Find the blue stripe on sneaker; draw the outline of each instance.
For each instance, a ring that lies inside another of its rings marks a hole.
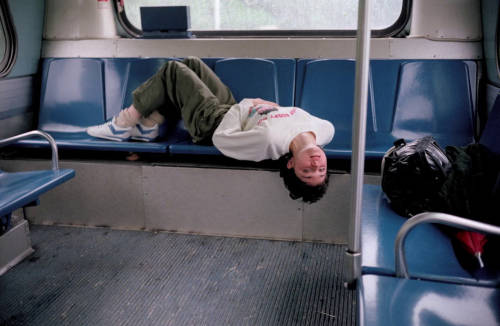
[[[141,125],[139,124],[136,125],[136,126],[140,133],[144,135],[150,134],[151,133],[157,129],[153,128],[148,130],[143,129]]]
[[[124,134],[128,132],[130,130],[126,129],[128,130],[116,130],[113,126],[113,124],[109,124],[109,127],[112,133],[116,135]]]

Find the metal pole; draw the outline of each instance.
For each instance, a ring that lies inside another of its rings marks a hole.
[[[214,28],[215,30],[219,30],[221,26],[220,19],[220,0],[214,0]]]
[[[358,26],[356,52],[356,64],[355,95],[353,111],[352,159],[351,163],[352,185],[350,214],[351,218],[349,227],[347,257],[346,262],[345,279],[348,284],[352,284],[361,274],[361,247],[360,234],[362,193],[364,172],[364,160],[366,125],[366,118],[368,91],[370,36],[369,18],[370,8],[370,0],[360,0],[358,11]]]

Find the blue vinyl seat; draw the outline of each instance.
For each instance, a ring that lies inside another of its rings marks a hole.
[[[395,277],[395,251],[394,246],[397,233],[407,219],[398,215],[392,211],[379,186],[364,185],[363,194],[363,207],[361,240],[362,244],[362,275],[358,282],[358,322],[359,326],[370,325],[454,325],[500,325],[500,271],[486,266],[476,275],[472,275],[461,267],[457,261],[449,238],[433,225],[421,223],[410,232],[405,243],[406,262],[411,275],[408,279]],[[500,109],[500,96],[498,96],[479,142],[499,155]]]
[[[365,158],[381,158],[397,139],[402,138],[410,141],[425,135],[433,135],[441,146],[452,145],[465,145],[474,141],[473,119],[474,113],[473,99],[475,84],[471,76],[475,75],[475,64],[463,61],[424,61],[372,60],[370,64],[369,87],[367,110]],[[328,158],[350,158],[352,151],[352,127],[355,68],[355,61],[331,59],[312,60],[306,59],[298,62],[296,105],[317,116],[332,122],[336,130],[333,141],[324,148]]]
[[[474,142],[474,111],[472,89],[473,83],[470,78],[470,70],[476,66],[463,61],[421,61],[401,64],[399,80],[392,130],[393,139],[403,138],[410,141],[428,135],[433,136],[442,147],[450,145],[464,146]]]
[[[60,169],[58,166],[57,147],[54,143],[54,140],[42,132],[38,131],[33,131],[1,140],[0,141],[0,146],[5,146],[13,143],[19,140],[35,136],[43,136],[49,143],[52,142],[52,170],[43,170],[16,172],[7,172],[0,170],[0,217],[9,216],[15,210],[37,202],[40,195],[52,189],[66,181],[74,177],[75,173],[73,169]]]
[[[68,169],[62,169],[58,170],[46,170],[36,171],[14,172],[5,172],[0,170],[0,216],[6,215],[18,209],[37,201],[40,195],[50,190],[68,180],[74,177],[74,170]]]
[[[169,141],[176,141],[175,137],[167,140],[161,138],[156,142],[147,143],[130,141],[126,142],[117,142],[99,139],[89,136],[84,130],[89,126],[102,124],[131,103],[131,91],[156,72],[166,59],[86,59],[74,58],[64,59],[49,59],[44,62],[43,71],[39,121],[38,128],[52,135],[61,149],[164,153],[168,150]],[[18,145],[32,147],[47,147],[48,143],[40,138],[20,141]]]
[[[362,246],[362,273],[367,274],[395,275],[394,243],[397,233],[401,226],[407,219],[395,213],[391,208],[380,186],[365,185],[363,191],[363,206],[361,240]],[[500,271],[487,269],[481,274],[481,278],[471,274],[462,267],[457,261],[452,247],[451,240],[436,227],[432,225],[421,225],[410,236],[407,242],[407,254],[409,267],[415,277],[445,277],[450,278],[460,283],[496,284],[500,283]],[[500,95],[496,100],[480,140],[480,142],[494,152],[500,153],[498,135],[500,131]],[[464,136],[463,141],[467,141],[468,136]]]
[[[295,79],[295,60],[291,59],[271,59],[273,60],[254,58],[231,58],[216,61],[214,65],[214,71],[224,84],[228,86],[233,94],[237,103],[245,98],[260,98],[278,103],[284,106],[289,106],[293,105],[293,90]],[[220,151],[213,146],[209,146],[194,144],[187,133],[185,132],[184,139],[169,146],[169,151],[171,155],[223,155]]]
[[[215,72],[222,82],[230,88],[235,98],[238,102],[245,98],[259,98],[274,102],[279,103],[278,84],[278,77],[276,64],[270,60],[254,58],[231,58],[219,60],[215,64]]]
[[[492,152],[500,155],[500,137],[499,139],[500,131],[500,96],[497,96],[492,109],[488,116],[488,119],[485,127],[481,135],[479,143],[487,147]]]
[[[350,158],[352,151],[351,138],[352,140],[352,113],[354,94],[355,66],[355,62],[351,60],[334,60],[330,59],[312,60],[305,60],[298,61],[298,71],[296,101],[297,106],[318,117],[329,121],[333,123],[335,127],[335,133],[334,138],[331,143],[325,146],[324,150],[328,158]],[[367,133],[372,131],[370,123],[367,123]]]
[[[398,326],[402,325],[451,326],[491,326],[500,325],[500,290],[496,288],[491,288],[463,285],[450,284],[423,280],[407,279],[376,275],[363,275],[358,284],[358,305],[357,326]]]
[[[395,275],[395,265],[394,244],[397,234],[402,224],[408,219],[395,213],[390,206],[380,186],[370,185],[364,185],[363,194],[361,241],[362,253],[361,258],[362,274]],[[413,276],[441,280],[446,279],[465,284],[476,284],[491,285],[500,283],[500,271],[492,270],[486,270],[481,274],[482,278],[478,279],[462,267],[455,257],[451,241],[447,235],[434,225],[426,224],[418,227],[409,235],[406,244],[406,254],[408,266]]]

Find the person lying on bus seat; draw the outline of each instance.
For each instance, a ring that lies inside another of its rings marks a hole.
[[[275,103],[259,99],[244,99],[238,104],[228,88],[203,61],[195,57],[189,57],[181,61],[169,61],[162,66],[157,73],[133,91],[133,104],[104,124],[87,128],[87,133],[94,137],[120,141],[132,139],[144,141],[153,141],[158,135],[159,125],[164,122],[164,117],[181,117],[194,143],[212,144],[226,156],[241,160],[259,161],[267,159],[280,160],[280,174],[293,199],[301,199],[305,202],[312,203],[322,197],[328,184],[327,161],[325,154],[321,147],[329,143],[334,136],[334,127],[330,122],[316,117],[299,108],[293,107],[281,107]]]

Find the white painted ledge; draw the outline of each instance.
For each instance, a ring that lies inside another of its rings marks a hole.
[[[254,57],[277,58],[326,58],[353,59],[355,55],[356,40],[351,38],[327,39],[297,39],[173,39],[169,40],[135,39],[64,40],[47,40],[43,42],[42,57],[183,57],[191,55],[202,57]],[[408,38],[404,39],[386,38],[371,40],[371,58],[376,59],[472,59],[482,59],[482,49],[480,41],[435,41],[422,38]]]

